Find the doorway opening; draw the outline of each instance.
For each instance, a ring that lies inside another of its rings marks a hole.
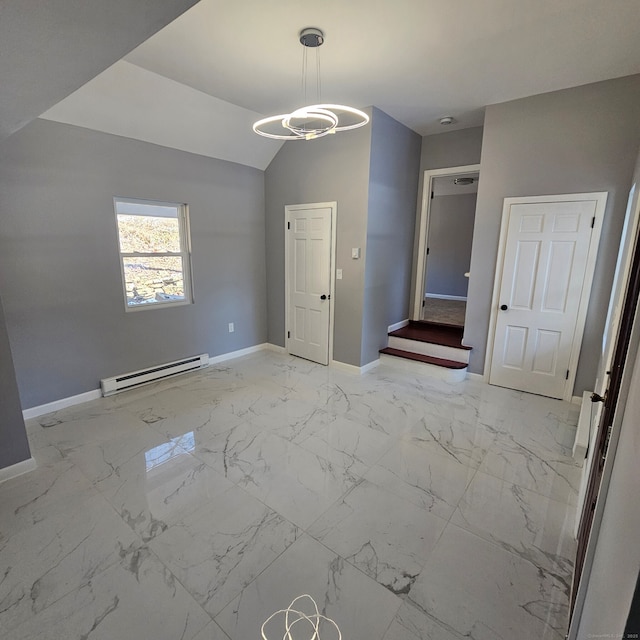
[[[470,165],[445,169],[425,171],[424,178],[423,204],[419,224],[419,245],[416,272],[416,287],[412,319],[442,325],[464,328],[472,244],[480,165]]]

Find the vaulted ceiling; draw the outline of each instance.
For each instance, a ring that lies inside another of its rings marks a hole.
[[[326,41],[320,49],[322,101],[377,107],[422,135],[444,131],[438,119],[449,114],[457,120],[445,130],[481,125],[485,105],[640,72],[640,38],[636,37],[640,16],[639,0],[485,0],[481,2],[465,0],[203,0],[127,55],[125,59],[46,113],[44,117],[264,168],[281,145],[253,135],[249,125],[261,115],[286,112],[304,103],[301,86],[303,48],[298,41],[299,30],[312,25],[325,31]]]
[[[0,140],[14,132],[87,82],[195,4],[197,0],[30,0],[26,1],[4,1],[0,3]]]

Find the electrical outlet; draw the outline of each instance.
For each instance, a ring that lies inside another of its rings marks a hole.
[[[336,272],[336,279],[341,280],[343,277],[343,270],[341,269],[337,269]]]
[[[235,329],[234,328],[234,323],[232,322],[228,324],[228,327],[229,333],[233,333]]]

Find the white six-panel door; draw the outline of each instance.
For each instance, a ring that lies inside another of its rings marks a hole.
[[[585,289],[585,279],[591,280],[595,256],[591,242],[599,200],[594,198],[540,202],[514,203],[505,210],[507,229],[502,273],[497,306],[489,383],[557,398],[567,398],[567,384],[573,384],[577,362],[576,336],[581,337],[586,309],[583,298],[589,294]]]
[[[287,207],[287,237],[288,301],[287,345],[289,353],[326,365],[329,360],[330,309],[331,305],[331,264],[332,206],[299,205]]]

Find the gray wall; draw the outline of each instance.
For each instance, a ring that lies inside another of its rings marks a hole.
[[[428,170],[471,165],[480,163],[483,137],[483,127],[473,127],[422,137],[422,143],[416,208],[417,212],[413,251],[413,264],[416,266],[419,242],[419,213],[421,212],[424,180],[424,172]],[[413,269],[411,287],[411,299],[414,299],[416,283],[415,279],[416,273]]]
[[[285,346],[285,300],[284,205],[337,201],[337,244],[336,267],[343,269],[343,280],[336,280],[334,347],[333,359],[360,367],[363,301],[369,166],[371,139],[371,125],[359,129],[310,141],[288,142],[282,147],[265,172],[267,287],[268,291],[268,342],[281,346]],[[361,247],[361,259],[351,259],[351,247]]]
[[[377,108],[373,110],[369,187],[364,297],[361,366],[378,359],[378,350],[387,346],[387,334],[389,325],[408,318],[415,220],[415,197],[418,180],[421,137]]]
[[[0,299],[0,469],[17,463],[30,458],[30,452],[25,430],[11,352],[6,327],[2,302]]]
[[[481,156],[483,133],[483,127],[473,127],[423,137],[422,143],[420,169],[422,173],[427,170],[479,164]]]
[[[23,409],[98,388],[100,378],[203,352],[214,356],[266,341],[266,296],[264,232],[264,174],[256,169],[53,122],[36,120],[2,143],[0,158],[0,285]],[[189,205],[193,254],[194,305],[126,313],[124,308],[112,198],[116,196],[185,202]],[[228,334],[227,322],[235,322],[235,333]]]
[[[469,271],[477,195],[477,193],[455,195],[435,196],[431,202],[429,221],[429,254],[427,258],[425,293],[467,297],[468,279],[463,275]]]
[[[528,196],[597,191],[609,191],[608,201],[574,393],[578,394],[593,387],[618,247],[627,199],[640,138],[640,76],[631,76],[486,107],[479,187],[465,329],[465,342],[473,346],[469,371],[483,373],[503,199],[512,196]]]

